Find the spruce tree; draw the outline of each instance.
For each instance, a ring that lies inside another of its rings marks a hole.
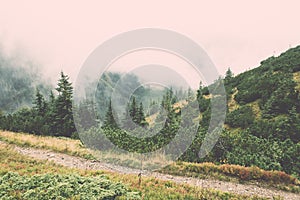
[[[55,119],[54,123],[56,135],[62,136],[69,137],[74,133],[76,129],[75,128],[72,110],[72,101],[73,89],[72,85],[69,81],[69,77],[62,72],[61,73],[61,77],[58,82],[58,86],[56,89],[57,93],[58,91],[58,96],[55,102]]]
[[[36,91],[36,96],[33,103],[32,117],[33,121],[31,122],[32,124],[32,132],[36,134],[48,134],[43,128],[46,122],[46,118],[45,118],[47,110],[47,104],[45,100],[43,95],[40,92],[38,88]]]
[[[225,75],[225,79],[231,79],[234,75],[230,68],[227,69],[229,70],[227,70]]]
[[[104,126],[102,127],[107,128],[117,128],[118,126],[114,117],[117,116],[113,114],[112,103],[110,99],[109,104],[109,106],[107,111],[106,114],[104,124]]]
[[[132,102],[129,109],[129,113],[131,118],[134,123],[138,123],[138,108],[137,104],[136,99],[134,96],[132,99]]]
[[[36,92],[36,96],[34,101],[33,103],[34,107],[33,107],[35,112],[36,112],[37,115],[43,117],[45,114],[47,110],[47,104],[44,97],[40,92],[38,88],[37,88]]]
[[[143,105],[141,101],[140,104],[138,111],[138,115],[137,120],[138,118],[138,124],[142,126],[146,126],[147,124],[146,119],[145,121],[145,117]]]

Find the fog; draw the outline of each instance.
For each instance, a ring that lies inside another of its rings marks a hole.
[[[99,45],[113,36],[131,30],[147,27],[161,28],[176,31],[189,37],[200,45],[207,53],[215,64],[220,74],[224,74],[229,66],[235,74],[258,66],[261,60],[273,55],[277,55],[286,50],[299,44],[300,27],[298,25],[300,3],[296,0],[278,1],[274,0],[243,2],[235,0],[221,1],[203,1],[193,0],[188,2],[160,1],[143,2],[135,0],[129,2],[111,1],[56,1],[42,2],[37,0],[19,1],[12,0],[10,1],[0,0],[0,41],[8,52],[17,50],[20,54],[26,54],[35,62],[44,76],[50,78],[54,85],[61,70],[72,77],[70,81],[74,82],[82,65],[91,52]],[[140,61],[140,65],[147,65],[152,63]]]
[[[51,89],[51,85],[49,80],[48,82],[41,72],[42,71],[42,67],[36,63],[20,51],[11,52],[9,53],[0,47],[0,112],[10,113],[20,107],[31,106],[37,88],[44,94],[49,94]]]

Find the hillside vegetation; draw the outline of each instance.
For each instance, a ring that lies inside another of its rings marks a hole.
[[[44,97],[41,87],[36,87],[35,97],[32,101],[33,107],[26,106],[12,113],[6,112],[10,109],[14,110],[23,103],[14,102],[7,92],[11,91],[24,96],[26,100],[32,95],[32,86],[24,71],[24,76],[14,76],[15,72],[19,72],[9,68],[11,62],[1,62],[0,70],[8,73],[7,77],[12,76],[16,81],[4,83],[2,99],[8,97],[14,104],[11,108],[6,105],[0,105],[0,125],[1,129],[7,132],[1,132],[0,139],[7,143],[38,148],[48,149],[90,159],[95,159],[93,152],[86,149],[88,147],[103,153],[109,153],[110,148],[103,138],[107,138],[116,146],[131,153],[142,153],[153,152],[165,146],[171,142],[177,143],[188,140],[191,133],[196,132],[191,145],[178,159],[179,163],[162,169],[164,173],[171,173],[176,175],[201,177],[203,173],[207,173],[216,178],[235,179],[239,181],[257,181],[275,184],[282,183],[287,185],[278,187],[295,192],[299,192],[300,165],[300,46],[287,51],[276,57],[271,57],[261,62],[261,66],[235,76],[229,68],[224,78],[220,78],[208,87],[200,83],[198,91],[178,91],[171,88],[161,91],[153,91],[149,88],[140,87],[126,103],[122,102],[125,112],[120,115],[120,119],[115,118],[111,97],[112,90],[121,78],[120,74],[114,73],[104,74],[97,85],[96,94],[96,102],[88,98],[84,99],[77,104],[73,104],[73,87],[68,76],[61,72],[55,92],[48,91],[49,96]],[[212,114],[217,115],[222,113],[212,113],[212,100],[219,103],[222,98],[227,98],[227,113],[224,126],[221,132],[219,139],[210,153],[204,158],[199,157],[200,148],[207,134]],[[140,83],[135,75],[128,75],[128,86],[124,82],[124,87],[135,88]],[[184,189],[186,196],[169,192],[170,197],[198,198],[190,192],[198,189]],[[155,192],[147,190],[147,187],[140,190],[146,193],[150,199],[155,195],[157,185],[150,186]],[[19,175],[11,173],[10,166],[3,163],[4,169],[8,169],[5,173],[19,181]],[[212,191],[204,191],[205,194],[218,198],[231,194],[216,193]],[[225,85],[226,97],[214,92],[220,88],[221,82]],[[61,139],[43,136],[52,136],[79,139],[78,130],[84,135],[81,140]],[[82,179],[78,177],[58,177],[50,175],[50,179]],[[15,134],[7,131],[26,132],[33,135]],[[31,177],[23,176],[24,180],[31,181]],[[151,106],[158,108],[153,110],[146,110]],[[44,176],[34,177],[41,181]],[[122,195],[126,195],[128,190],[124,189]],[[168,157],[165,151],[161,158]],[[155,100],[149,98],[155,93]],[[157,96],[162,94],[162,98],[158,100]],[[175,137],[180,132],[182,137]],[[146,95],[146,101],[141,97]],[[92,108],[99,112],[95,114]],[[168,188],[168,183],[162,183]],[[9,102],[7,99],[0,102]]]
[[[230,165],[226,164],[222,165],[218,165],[211,163],[196,163],[178,162],[167,166],[157,171],[167,174],[190,177],[203,178],[211,178],[225,181],[247,183],[252,183],[255,181],[259,181],[261,186],[275,188],[296,193],[300,193],[300,181],[297,179],[283,172],[277,171],[268,171],[260,169],[257,167],[244,167],[236,165]],[[91,150],[89,150],[82,146],[79,140],[52,137],[36,136],[30,134],[7,132],[0,131],[0,141],[3,141],[9,144],[16,145],[22,147],[32,147],[38,149],[43,149],[80,157],[93,160],[96,159],[93,155]],[[119,159],[118,164],[122,165],[123,163],[134,162],[140,162],[140,160],[133,160],[133,157],[129,155],[127,157],[115,155],[115,159]],[[19,173],[24,173],[23,170],[27,173],[28,170],[34,173],[35,170],[25,168],[20,168]],[[11,160],[8,162],[13,163],[20,157],[16,157],[13,161]],[[105,157],[98,157],[100,160],[105,162]],[[52,173],[62,169],[55,169],[54,166]],[[3,154],[4,158],[5,154]]]
[[[263,169],[270,170],[281,170],[299,177],[300,173],[300,108],[299,81],[300,59],[300,45],[298,47],[291,49],[277,57],[273,57],[261,62],[261,66],[238,75],[234,76],[229,68],[224,79],[224,83],[227,93],[228,107],[228,111],[225,123],[225,128],[216,146],[208,157],[200,160],[192,153],[198,151],[199,143],[200,145],[205,132],[200,131],[195,143],[183,157],[183,160],[202,162],[207,161],[224,164],[235,164],[245,166],[257,166]],[[203,119],[200,123],[204,128],[209,126],[210,106],[207,101],[203,96],[209,94],[208,87],[200,87],[198,91],[198,101],[203,112]]]
[[[224,199],[235,199],[264,200],[269,198],[243,195],[190,186],[185,184],[178,184],[168,181],[163,181],[153,177],[144,177],[140,185],[137,175],[129,175],[107,172],[91,170],[82,170],[60,166],[50,162],[35,160],[17,153],[10,145],[0,144],[0,199],[47,199],[51,198],[70,199],[161,199],[215,199],[219,200]],[[276,199],[282,199],[278,197],[273,197]],[[65,139],[60,142],[64,143]]]

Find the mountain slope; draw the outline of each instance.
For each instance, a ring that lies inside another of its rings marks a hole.
[[[206,87],[200,86],[197,97],[202,115],[199,132],[194,142],[188,151],[183,155],[181,159],[190,161],[199,162],[208,161],[221,164],[236,164],[244,166],[257,166],[263,169],[270,170],[282,170],[297,177],[300,176],[300,99],[299,91],[300,85],[300,45],[283,53],[277,57],[272,57],[262,61],[259,67],[234,76],[229,71],[223,81],[227,95],[227,114],[225,122],[225,128],[212,152],[206,158],[200,159],[197,154],[207,130],[210,120],[211,110],[209,100],[205,98],[209,93],[208,89],[212,89],[214,85]]]

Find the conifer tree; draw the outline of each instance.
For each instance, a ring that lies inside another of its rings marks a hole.
[[[110,99],[109,104],[109,106],[107,111],[106,114],[104,124],[104,126],[102,127],[107,128],[117,128],[118,126],[114,117],[117,116],[113,114],[112,103]]]
[[[230,68],[227,69],[229,70],[227,70],[225,75],[225,79],[231,79],[234,75]]]
[[[129,109],[129,113],[131,118],[133,122],[138,123],[138,108],[137,104],[136,99],[134,96],[132,99],[132,102]]]
[[[72,85],[69,81],[69,77],[62,72],[61,73],[61,77],[58,82],[58,86],[56,89],[58,93],[58,96],[55,102],[55,119],[54,123],[55,129],[55,134],[61,136],[70,137],[74,133],[76,129],[75,128],[72,110],[72,101],[73,89]]]
[[[39,116],[43,117],[45,114],[47,110],[47,104],[44,97],[40,92],[38,88],[37,87],[36,93],[36,97],[33,103],[34,107],[33,107],[38,116]]]
[[[33,103],[32,116],[33,121],[31,122],[32,126],[32,132],[36,134],[47,134],[43,128],[43,127],[47,121],[46,120],[45,118],[47,110],[47,104],[45,100],[43,95],[40,92],[38,88],[37,88],[36,92],[36,96]]]
[[[143,106],[142,102],[140,102],[140,107],[139,105],[137,120],[138,120],[138,124],[142,126],[146,126],[147,124],[146,120],[145,119],[144,109]]]

